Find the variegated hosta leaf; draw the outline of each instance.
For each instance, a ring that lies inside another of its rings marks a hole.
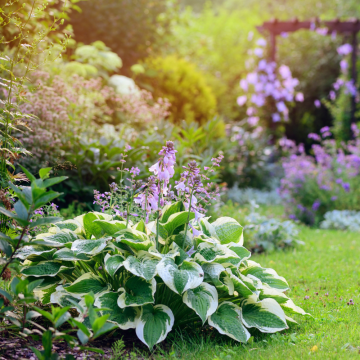
[[[22,260],[28,259],[28,260],[36,262],[37,261],[42,261],[38,259],[47,260],[51,260],[53,256],[53,255],[56,251],[56,249],[52,249],[48,247],[39,245],[26,245],[28,246],[24,246],[18,250],[14,256],[16,258],[18,258]]]
[[[50,302],[54,304],[57,304],[63,307],[70,306],[76,309],[76,307],[70,300],[74,301],[75,303],[79,303],[82,297],[76,294],[70,294],[66,291],[62,285],[56,287],[56,291],[51,294],[50,298]]]
[[[184,231],[181,231],[181,232],[175,235],[173,235],[167,238],[166,243],[167,244],[174,244],[178,246],[178,247],[182,246],[186,249],[187,248],[191,248],[193,245],[193,240],[192,240],[190,231],[187,232],[186,237]]]
[[[104,292],[97,297],[95,301],[94,305],[99,308],[106,308],[111,309],[102,311],[102,315],[110,314],[110,315],[107,321],[116,324],[123,330],[125,330],[136,327],[136,323],[138,316],[139,311],[137,308],[133,307],[120,308],[117,304],[118,297],[118,293],[114,292]]]
[[[148,346],[151,351],[154,345],[164,340],[173,327],[174,321],[174,317],[172,311],[167,306],[163,305],[158,305],[154,306],[150,305],[146,305],[142,307],[140,317],[136,325],[136,333],[138,337],[142,342]]]
[[[37,235],[35,240],[32,241],[33,243],[46,246],[53,247],[57,247],[57,248],[65,246],[66,244],[70,244],[74,242],[74,241],[78,239],[78,236],[73,232],[68,230],[64,230],[52,235],[45,234],[41,234]]]
[[[197,236],[194,240],[196,243],[196,247],[197,247],[202,243],[216,244],[220,244],[220,241],[215,238],[211,237],[209,237],[206,235],[200,235],[202,236]]]
[[[241,260],[241,262],[242,262],[250,258],[251,256],[251,252],[244,247],[238,243],[234,243],[232,242],[226,245],[230,250],[231,250],[235,252]]]
[[[150,247],[154,245],[154,244],[150,239],[148,235],[140,231],[129,228],[123,230],[121,230],[116,233],[117,237],[115,241],[123,243],[127,245],[136,251],[144,250],[145,251],[149,249]]]
[[[141,232],[146,233],[146,228],[144,220],[142,220],[132,226],[132,228]],[[126,225],[126,222],[125,223]]]
[[[78,240],[74,241],[71,247],[71,250],[76,254],[81,254],[79,253],[90,255],[95,255],[101,252],[106,247],[107,243],[111,238],[102,238],[104,239],[92,240]]]
[[[284,312],[280,305],[273,299],[267,298],[260,301],[256,301],[255,299],[250,297],[250,298],[245,300],[242,304],[243,323],[249,328],[254,327],[265,333],[274,333],[288,328]]]
[[[162,210],[162,214],[160,220],[161,223],[166,223],[171,215],[181,212],[185,210],[185,208],[182,202],[180,201],[178,201],[171,204],[165,205]]]
[[[260,290],[259,299],[262,300],[266,298],[270,298],[274,299],[277,303],[282,304],[288,301],[289,299],[284,293],[267,285],[268,284],[264,284],[262,289]]]
[[[91,239],[92,235],[97,239],[98,239],[104,236],[104,232],[101,226],[96,222],[95,221],[99,219],[105,220],[104,219],[101,215],[101,217],[94,213],[92,212],[88,212],[83,218],[83,224],[85,231],[86,238]]]
[[[183,302],[197,313],[202,320],[203,324],[207,318],[215,312],[218,306],[218,295],[217,291],[215,287],[207,283],[203,282],[201,285],[196,288],[185,291],[183,297]]]
[[[289,313],[294,314],[307,315],[311,316],[310,314],[305,312],[303,309],[296,305],[294,303],[291,299],[289,299],[285,302],[281,303],[281,307],[286,311]]]
[[[156,289],[156,283],[155,279],[150,280],[152,281],[147,281],[144,279],[137,276],[132,276],[126,281],[125,288],[120,288],[119,291],[120,295],[118,298],[117,303],[119,307],[124,308],[130,306],[141,306],[145,304],[154,303],[154,296]]]
[[[248,267],[241,271],[245,275],[252,275],[259,279],[264,283],[267,283],[271,287],[283,291],[289,290],[289,285],[285,279],[277,274],[276,271],[270,268],[263,268],[257,263],[253,261],[249,260],[248,262]]]
[[[206,218],[202,218],[199,220],[199,224],[203,233],[208,237],[218,241],[220,243],[219,239],[216,232],[215,227],[211,224],[210,224]]]
[[[183,211],[171,215],[168,219],[166,223],[161,223],[162,227],[166,230],[168,235],[166,236],[171,236],[176,228],[177,228],[184,225],[191,220],[195,218],[195,214],[192,212],[189,213],[188,211]]]
[[[172,290],[177,293],[181,295],[186,290],[198,287],[203,281],[204,273],[200,265],[194,262],[184,261],[180,266],[176,265],[175,261],[170,258],[165,258],[161,260],[157,266],[157,272],[167,286]]]
[[[115,255],[111,256],[108,254],[107,254],[104,259],[104,263],[105,269],[109,274],[112,278],[113,278],[115,274],[123,265],[123,263],[125,259],[122,255]]]
[[[242,322],[242,309],[234,303],[228,302],[222,302],[219,306],[216,312],[209,317],[208,320],[209,325],[212,326],[218,330],[220,334],[226,335],[237,341],[245,343],[250,338],[250,334],[244,326]]]
[[[236,291],[240,297],[247,298],[253,295],[253,291],[238,277],[233,274],[230,269],[228,269],[226,270],[229,275],[232,282],[234,286],[234,291]],[[255,291],[255,289],[253,286],[253,290]]]
[[[54,225],[61,230],[65,230],[66,229],[71,231],[78,235],[83,234],[83,228],[82,224],[78,221],[76,219],[72,219],[59,222],[58,222]]]
[[[81,253],[79,254],[77,254],[73,251],[67,248],[64,248],[57,251],[56,252],[53,256],[53,259],[59,261],[59,260],[66,261],[79,261],[77,260],[87,261],[91,259],[86,255]]]
[[[156,257],[144,251],[139,251],[136,258],[131,255],[127,257],[123,264],[126,269],[130,272],[135,275],[143,278],[148,281],[154,278],[156,274],[156,267],[160,260]]]
[[[92,273],[86,273],[80,277],[68,287],[64,288],[67,292],[78,295],[85,295],[91,292],[95,294],[108,290],[108,284],[106,284],[104,280],[97,276]]]
[[[235,219],[228,217],[221,217],[211,224],[215,229],[217,236],[222,244],[227,244],[233,242],[238,243],[243,246],[243,238],[242,236],[243,232],[243,228]]]
[[[125,221],[111,220],[113,221],[101,220],[94,220],[94,224],[95,223],[100,226],[100,227],[106,235],[110,235],[111,236],[117,232],[123,229],[126,229],[126,223]]]
[[[62,266],[62,262],[49,261],[45,261],[39,263],[35,265],[26,266],[21,269],[21,273],[26,276],[30,276],[39,277],[47,276],[54,277],[60,272],[71,269],[68,267]]]
[[[239,267],[241,260],[235,252],[229,249],[225,245],[217,244],[211,244],[204,242],[199,245],[196,253],[195,254],[195,259],[201,262],[215,262],[223,264],[226,268],[226,266],[233,265]]]
[[[148,253],[157,258],[160,260],[164,258],[172,258],[174,261],[177,256],[180,256],[180,248],[176,243],[172,243],[169,248],[169,250],[167,253],[163,254],[158,251],[155,246],[151,246],[153,247],[149,248]]]
[[[215,263],[203,263],[202,266],[205,275],[204,280],[208,282],[211,281],[216,287],[219,290],[227,292],[230,296],[234,294],[234,285],[230,278],[230,275],[226,271],[223,265]]]

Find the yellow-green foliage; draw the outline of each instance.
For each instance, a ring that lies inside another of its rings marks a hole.
[[[213,117],[216,113],[216,99],[211,89],[207,84],[204,76],[194,65],[183,59],[173,56],[149,58],[145,61],[146,74],[141,75],[141,81],[150,86],[155,98],[161,97],[166,98],[170,101],[171,105],[170,110],[170,118],[174,123],[178,123],[184,119],[188,124],[194,121],[202,124]]]

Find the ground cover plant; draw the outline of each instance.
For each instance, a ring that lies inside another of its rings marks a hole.
[[[95,293],[95,306],[102,309],[102,316],[106,316],[110,327],[112,323],[124,330],[134,328],[138,337],[150,350],[163,340],[174,327],[201,326],[206,322],[220,332],[240,342],[246,343],[251,335],[249,331],[254,328],[264,333],[274,333],[288,328],[290,323],[297,323],[289,316],[293,314],[307,314],[284,293],[290,288],[287,281],[270,268],[265,268],[250,259],[251,254],[243,245],[242,226],[233,218],[223,217],[211,221],[205,217],[203,204],[215,198],[209,187],[202,184],[203,180],[210,181],[206,174],[212,170],[207,168],[203,175],[194,160],[190,162],[174,187],[178,196],[170,189],[176,161],[176,151],[172,142],[168,141],[159,154],[160,158],[149,170],[154,173],[143,186],[136,180],[139,170],[135,168],[121,170],[125,174],[129,171],[130,178],[123,178],[119,185],[111,184],[112,192],[103,194],[95,193],[95,200],[103,205],[102,213],[91,212],[70,220],[55,223],[47,232],[38,234],[23,248],[16,247],[10,256],[21,260],[20,272],[29,282],[42,280],[34,286],[34,293],[43,304],[51,303],[76,309],[80,314],[76,321],[86,321],[84,310],[89,292]],[[113,194],[126,180],[130,183],[121,188],[118,201],[113,201]],[[26,200],[18,189],[19,200],[15,209],[26,205]],[[213,167],[219,166],[222,156],[212,159]],[[8,211],[0,210],[17,221],[23,221]],[[35,187],[35,179],[26,171],[27,176],[32,179]],[[4,236],[4,244],[11,239]],[[85,329],[78,324],[84,334]],[[24,230],[28,224],[23,223]]]

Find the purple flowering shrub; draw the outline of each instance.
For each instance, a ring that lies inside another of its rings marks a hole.
[[[282,163],[285,174],[281,182],[280,193],[284,200],[289,218],[298,219],[310,225],[319,225],[327,211],[336,210],[360,210],[360,188],[359,184],[360,164],[360,140],[358,128],[353,124],[354,140],[338,143],[333,139],[329,138],[331,134],[328,127],[321,128],[321,135],[310,133],[308,137],[317,142],[312,145],[312,155],[307,155],[302,144],[297,146],[291,141],[284,139],[282,141],[283,148],[289,152],[288,157],[284,158]]]
[[[45,281],[38,284],[34,291],[40,302],[72,307],[79,312],[79,321],[85,320],[83,303],[90,290],[95,296],[95,306],[107,318],[107,328],[134,329],[138,338],[152,350],[154,345],[164,340],[171,329],[189,326],[199,328],[207,322],[209,326],[239,342],[247,343],[251,335],[248,328],[256,328],[263,333],[274,333],[288,328],[294,314],[307,315],[304,310],[294,304],[285,292],[290,289],[287,281],[272,269],[265,268],[250,259],[251,253],[243,245],[243,228],[236,220],[229,217],[211,218],[206,216],[206,206],[218,196],[212,189],[210,174],[220,165],[223,155],[211,159],[212,166],[201,167],[193,159],[183,166],[179,180],[174,181],[177,152],[173,142],[167,141],[158,154],[158,160],[148,169],[152,174],[147,180],[140,182],[138,168],[126,168],[126,156],[119,170],[121,174],[120,182],[111,185],[111,191],[103,194],[95,193],[95,201],[103,207],[101,212],[90,212],[69,220],[58,222],[44,234],[38,234],[33,242],[15,255],[21,260],[21,274],[26,278],[32,276]],[[31,262],[33,253],[37,253],[36,262]]]

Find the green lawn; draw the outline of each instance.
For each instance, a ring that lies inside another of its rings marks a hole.
[[[348,233],[336,231],[308,229],[304,227],[301,231],[301,238],[305,241],[306,245],[290,252],[277,252],[266,255],[257,255],[252,258],[264,267],[271,267],[287,279],[291,287],[290,295],[294,302],[313,315],[313,319],[300,316],[295,317],[299,324],[279,334],[264,334],[255,335],[253,342],[244,345],[229,341],[223,336],[184,334],[173,335],[173,352],[162,355],[166,358],[175,357],[190,360],[213,359],[301,359],[305,358],[324,359],[359,359],[360,341],[360,235],[355,233]],[[352,298],[355,304],[351,306],[346,304]],[[309,296],[308,301],[303,298]]]

